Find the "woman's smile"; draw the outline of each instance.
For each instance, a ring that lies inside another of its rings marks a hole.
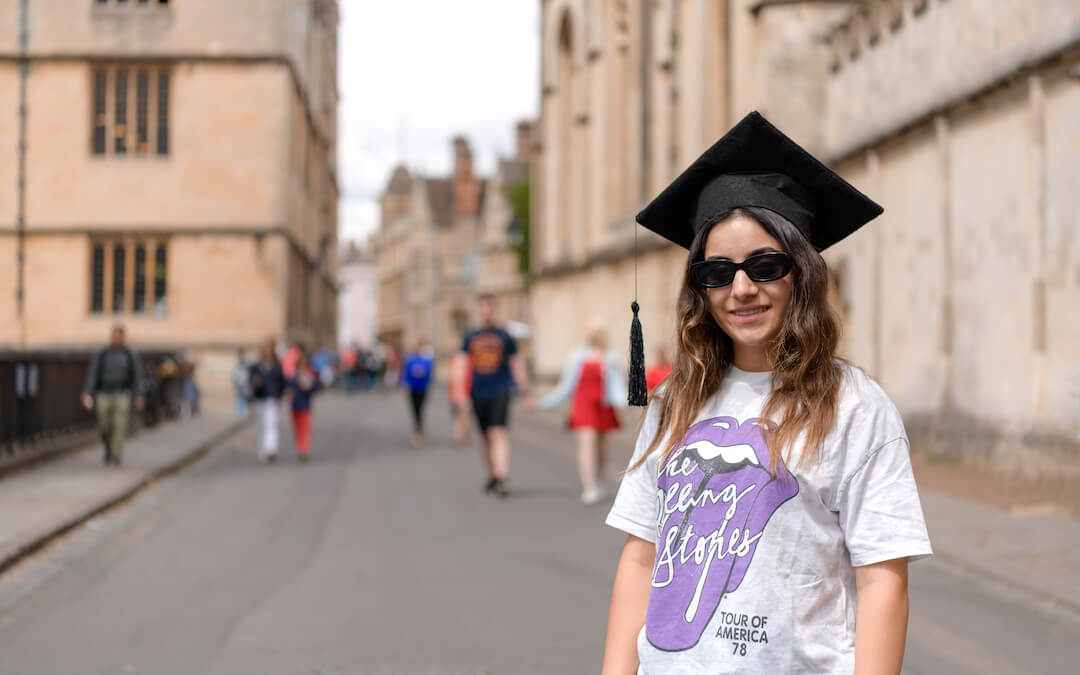
[[[758,306],[744,307],[736,309],[731,312],[735,317],[736,321],[741,324],[747,324],[756,322],[762,320],[769,307],[764,305],[756,305]]]

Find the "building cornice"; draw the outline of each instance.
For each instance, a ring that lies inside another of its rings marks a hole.
[[[127,345],[140,352],[167,352],[172,353],[194,349],[235,351],[242,348],[246,349],[264,343],[266,338],[261,335],[250,340],[197,340],[180,343],[145,340],[137,340],[130,336],[127,341]],[[57,341],[35,342],[31,347],[23,348],[10,343],[0,342],[0,355],[16,354],[21,358],[32,360],[35,355],[54,357],[57,352],[72,354],[97,353],[102,347],[102,341],[79,341]],[[158,324],[169,321],[169,317],[158,317],[138,315],[129,313],[115,314],[101,314],[99,321],[104,326],[111,326],[119,322],[129,328],[141,324]]]
[[[1033,76],[1040,76],[1052,79],[1074,77],[1076,64],[1080,61],[1080,39],[1075,39],[1065,47],[1017,65],[1013,71],[993,79],[969,91],[960,91],[954,96],[940,101],[923,113],[912,116],[893,126],[869,133],[835,149],[823,153],[822,160],[831,165],[848,161],[874,148],[879,147],[933,122],[935,118],[946,117],[955,112],[988,99]]]
[[[621,238],[591,252],[583,260],[569,260],[546,266],[531,275],[531,280],[548,280],[567,276],[582,272],[594,266],[610,264],[633,258],[635,251],[635,240],[632,236]],[[637,234],[636,250],[639,255],[656,251],[673,249],[675,245],[659,236],[643,230]]]
[[[239,225],[212,227],[201,225],[173,225],[168,227],[148,225],[116,226],[83,226],[45,227],[28,225],[24,233],[26,238],[35,238],[55,236],[122,237],[234,237],[251,236],[257,240],[271,236],[283,237],[295,253],[300,256],[309,267],[315,267],[317,260],[311,253],[306,250],[296,236],[286,226]],[[319,279],[335,294],[339,291],[338,281],[324,270],[318,274]],[[15,228],[0,227],[0,237],[17,235]]]

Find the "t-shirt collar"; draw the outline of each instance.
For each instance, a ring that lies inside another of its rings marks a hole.
[[[755,388],[769,387],[771,381],[772,372],[768,371],[754,372],[741,370],[733,365],[731,365],[727,374],[726,378],[736,382],[743,382]]]

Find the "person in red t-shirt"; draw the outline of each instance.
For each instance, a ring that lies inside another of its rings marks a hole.
[[[656,386],[660,384],[672,371],[672,364],[665,348],[661,347],[656,350],[656,361],[652,367],[647,370],[646,377],[646,385],[648,393],[651,396]]]

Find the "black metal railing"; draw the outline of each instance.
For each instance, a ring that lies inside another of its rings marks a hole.
[[[95,423],[95,415],[81,405],[80,397],[92,356],[90,352],[0,351],[0,462],[27,451],[55,444],[57,440],[75,433],[92,429]],[[167,353],[140,353],[143,367],[142,391],[146,404],[141,414],[132,416],[132,427],[150,426],[179,414],[182,379],[166,362],[175,356]]]

